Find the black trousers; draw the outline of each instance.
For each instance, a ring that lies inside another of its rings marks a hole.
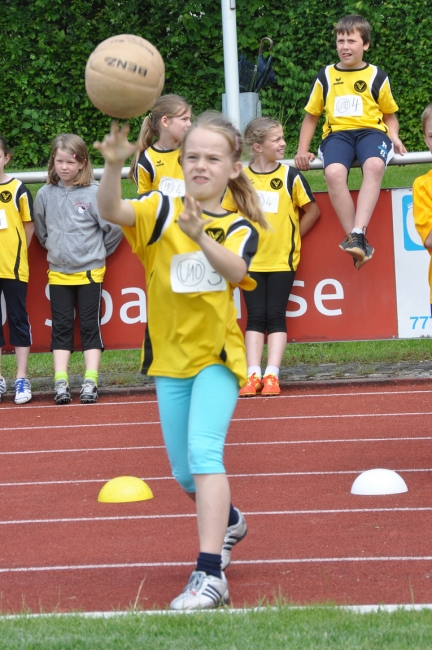
[[[100,327],[101,312],[102,283],[93,283],[81,285],[49,285],[52,319],[52,328],[51,351],[57,349],[74,351],[74,314],[75,304],[78,308],[82,351],[92,349],[104,349]]]
[[[247,309],[247,323],[246,330],[269,334],[287,331],[286,322],[286,313],[288,300],[293,284],[295,277],[295,271],[281,271],[279,272],[250,272],[249,275],[257,281],[257,287],[252,291],[243,291],[245,301]]]

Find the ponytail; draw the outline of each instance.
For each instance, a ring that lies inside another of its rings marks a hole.
[[[243,171],[235,178],[229,180],[228,187],[231,192],[234,202],[239,212],[248,218],[253,222],[257,223],[264,229],[268,229],[269,226],[261,208],[258,196],[254,188],[245,173]]]
[[[137,142],[139,146],[133,157],[128,175],[128,178],[137,182],[136,168],[141,154],[150,147],[153,142],[157,137],[158,133],[157,126],[155,130],[153,123],[153,116],[151,112],[143,121],[138,138]]]

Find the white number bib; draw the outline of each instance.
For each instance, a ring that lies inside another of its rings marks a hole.
[[[257,191],[257,195],[258,195],[261,207],[264,212],[274,213],[278,213],[279,195],[277,192],[265,191]]]
[[[171,287],[174,293],[183,293],[206,292],[224,291],[227,285],[225,279],[213,269],[202,251],[196,251],[196,252],[174,255],[171,261],[170,275]]]
[[[163,176],[160,181],[159,187],[159,191],[168,196],[177,197],[181,197],[185,195],[185,184],[184,180],[180,179],[172,178]]]
[[[8,226],[5,209],[4,211],[3,209],[1,210],[0,211],[0,229],[6,229]]]
[[[334,117],[344,117],[363,116],[363,102],[361,97],[357,95],[346,95],[344,96],[336,97],[334,105]]]

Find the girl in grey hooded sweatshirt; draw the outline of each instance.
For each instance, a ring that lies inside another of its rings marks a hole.
[[[86,144],[81,138],[73,134],[61,134],[53,142],[49,162],[47,184],[38,191],[35,201],[35,233],[42,246],[47,249],[47,259],[49,263],[48,278],[52,318],[52,330],[51,349],[54,361],[55,387],[54,399],[57,404],[67,404],[72,400],[68,377],[68,366],[70,355],[74,348],[74,308],[78,305],[82,348],[84,354],[86,371],[80,394],[81,404],[95,403],[98,397],[97,388],[99,361],[104,347],[100,330],[102,286],[106,265],[106,257],[116,249],[122,237],[122,228],[104,221],[99,215],[96,198],[98,184],[95,180]]]

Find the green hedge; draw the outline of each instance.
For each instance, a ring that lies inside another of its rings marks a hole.
[[[111,121],[90,104],[84,88],[84,68],[89,54],[100,41],[114,34],[131,33],[142,35],[158,47],[166,63],[166,85],[164,91],[184,94],[191,102],[196,113],[208,108],[220,109],[224,82],[221,8],[219,0],[186,1],[174,0],[3,0],[0,24],[2,38],[0,88],[2,104],[0,131],[15,148],[14,166],[22,168],[46,165],[50,142],[59,132],[76,132],[89,143],[103,136]],[[237,24],[239,48],[251,61],[255,61],[261,37],[270,36],[274,41],[273,53],[278,84],[261,92],[263,113],[278,117],[285,124],[289,155],[294,154],[305,102],[314,75],[321,66],[337,60],[332,32],[335,22],[346,13],[361,13],[371,22],[373,37],[366,59],[385,69],[390,75],[393,92],[400,108],[401,137],[409,150],[424,150],[420,125],[420,113],[432,97],[432,76],[429,70],[432,59],[432,9],[430,0],[374,0],[342,3],[335,0],[301,0],[277,3],[263,0],[237,0]],[[137,133],[141,119],[131,120],[133,134]],[[94,163],[101,164],[95,151]]]

